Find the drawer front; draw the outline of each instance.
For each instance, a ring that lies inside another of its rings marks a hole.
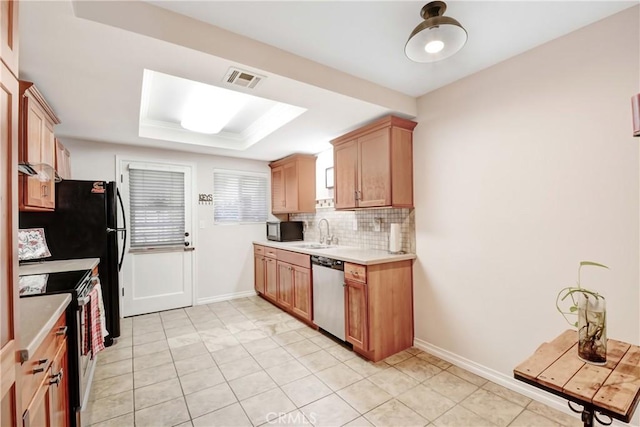
[[[310,268],[310,255],[303,254],[284,250],[277,250],[277,259],[284,262],[306,268]]]
[[[268,247],[264,247],[264,255],[271,258],[277,259],[278,255],[278,250],[273,248]]]
[[[359,282],[366,283],[366,267],[358,264],[345,263],[344,266],[345,279]]]
[[[32,357],[21,365],[22,377],[22,401],[23,407],[31,401],[39,386],[46,377],[57,350],[66,338],[66,322],[65,313],[63,313],[42,343],[35,352]]]
[[[265,247],[257,245],[254,245],[254,254],[257,255],[264,255],[265,253]]]

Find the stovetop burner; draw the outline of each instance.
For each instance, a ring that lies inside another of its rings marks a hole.
[[[68,293],[73,293],[76,297],[83,294],[83,290],[86,286],[88,281],[90,280],[91,270],[79,270],[72,271],[32,275],[19,276],[19,291],[20,297],[32,296],[45,294]]]

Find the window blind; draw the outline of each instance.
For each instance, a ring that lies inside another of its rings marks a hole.
[[[129,171],[131,230],[131,248],[184,245],[185,239],[185,214],[184,173],[180,172],[142,169],[131,169]]]
[[[268,193],[267,188],[268,183],[266,174],[220,170],[214,170],[214,223],[246,223],[265,222],[267,218],[268,205],[267,200]]]

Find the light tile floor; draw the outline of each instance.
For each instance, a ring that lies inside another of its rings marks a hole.
[[[368,362],[258,297],[251,297],[224,302],[128,318],[122,321],[122,334],[117,343],[100,354],[87,410],[83,414],[83,424],[97,427],[233,426],[283,425],[312,426],[452,426],[467,427],[582,426],[580,420],[552,409],[415,348],[408,349],[375,364]]]

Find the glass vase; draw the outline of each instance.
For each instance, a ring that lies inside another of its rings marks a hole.
[[[606,362],[607,343],[606,330],[606,304],[603,297],[596,297],[590,294],[580,293],[578,299],[578,354],[581,359],[586,362],[603,366]]]

